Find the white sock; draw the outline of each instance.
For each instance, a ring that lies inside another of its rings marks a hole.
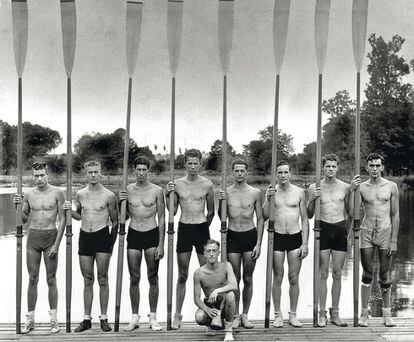
[[[26,318],[30,318],[33,322],[34,321],[35,315],[35,311],[33,310],[34,311],[29,311],[26,316],[28,317]]]
[[[49,310],[49,312],[51,319],[52,320],[56,321],[57,319],[57,309],[53,309]]]
[[[84,320],[90,320],[93,318],[89,315],[84,314],[86,315],[83,316]]]
[[[99,316],[100,320],[104,320],[107,319],[107,315],[105,314],[103,314]]]
[[[140,319],[140,315],[138,314],[132,314],[132,321],[138,321]]]

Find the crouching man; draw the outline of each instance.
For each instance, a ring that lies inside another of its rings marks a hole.
[[[218,262],[218,258],[220,253],[220,242],[209,238],[204,245],[204,255],[207,261],[206,264],[197,269],[194,274],[194,301],[198,308],[195,317],[197,324],[207,326],[206,334],[211,336],[215,334],[214,330],[224,329],[225,335],[224,341],[234,341],[232,329],[232,325],[236,308],[235,296],[234,291],[237,291],[237,281],[230,262]],[[201,289],[203,290],[205,297],[204,301],[201,300]]]

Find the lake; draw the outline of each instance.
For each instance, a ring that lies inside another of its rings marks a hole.
[[[393,314],[400,317],[414,317],[414,232],[412,228],[414,224],[414,191],[400,190],[400,210],[401,222],[398,240],[398,255],[393,259],[392,280],[392,298]],[[11,201],[12,195],[3,193],[0,197],[0,253],[2,280],[0,284],[0,322],[15,322],[15,273],[16,239],[12,233],[15,229],[15,212]],[[312,312],[313,232],[310,232],[309,255],[303,262],[300,278],[300,293],[298,311],[298,318],[312,318]],[[261,256],[258,261],[254,275],[254,291],[249,316],[253,319],[264,319],[265,271],[266,261],[267,233],[265,231]],[[83,282],[77,258],[77,250],[80,222],[73,220],[73,269],[72,318],[73,322],[81,321],[83,313]],[[342,317],[350,318],[353,314],[352,246],[347,256],[343,275],[340,308]],[[59,293],[58,318],[61,323],[65,320],[65,235],[59,250],[59,265],[57,278]],[[49,321],[46,280],[44,266],[42,261],[38,289],[38,301],[36,309],[36,321],[45,322]],[[196,308],[192,296],[193,287],[191,277],[194,270],[198,267],[197,257],[193,254],[190,266],[190,275],[187,285],[187,293],[183,308],[183,319],[187,321],[193,320]],[[158,319],[162,322],[166,322],[166,285],[167,263],[165,257],[160,264],[159,274],[160,292],[158,310]],[[118,251],[118,242],[114,250],[109,270],[110,296],[108,315],[110,321],[114,321],[115,303],[116,263]],[[129,321],[131,314],[129,295],[129,277],[125,257],[120,321]],[[142,320],[146,322],[146,315],[149,311],[148,296],[148,286],[145,262],[142,262],[141,293],[140,313]],[[27,301],[26,297],[28,280],[28,275],[25,265],[25,252],[23,258],[22,321],[27,310]],[[285,275],[282,291],[282,310],[286,318],[289,310],[288,281]],[[378,306],[380,299],[378,283],[373,288],[371,303],[373,315],[380,313]],[[220,221],[216,215],[210,228],[212,238],[220,240]],[[99,305],[98,286],[95,282],[95,294],[92,312],[95,321],[99,319]],[[176,259],[174,261],[174,283],[177,275]],[[25,251],[26,235],[23,239],[23,251]],[[326,307],[330,306],[330,292]],[[327,286],[331,287],[331,277]]]

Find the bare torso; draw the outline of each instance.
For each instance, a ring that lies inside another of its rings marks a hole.
[[[245,183],[242,187],[234,185],[230,186],[227,190],[228,196],[228,213],[229,223],[228,228],[237,231],[246,231],[251,229],[255,227],[253,222],[256,201],[258,200],[258,196],[261,196],[260,190],[257,189]]]
[[[227,277],[227,262],[216,262],[214,269],[210,269],[205,265],[202,266],[197,270],[202,289],[206,297],[208,298],[214,289],[227,285],[228,282]]]
[[[128,201],[128,209],[131,219],[129,227],[138,231],[148,231],[157,227],[156,215],[157,211],[157,193],[163,190],[157,185],[150,183],[147,185],[143,187],[132,184],[128,185],[127,189]]]
[[[304,190],[294,185],[290,184],[286,189],[279,188],[279,184],[276,188],[275,203],[275,232],[282,234],[293,234],[297,233],[301,230],[299,222],[300,214],[300,206],[301,196]]]
[[[176,186],[175,190],[178,196],[178,201],[181,211],[180,222],[184,223],[193,224],[203,223],[207,221],[205,211],[207,196],[213,186],[211,181],[199,175],[195,180],[189,180],[186,176],[175,181]]]
[[[45,188],[41,190],[36,187],[29,190],[25,193],[24,199],[28,204],[30,212],[30,223],[29,228],[34,229],[52,229],[56,228],[56,220],[58,213],[58,203],[64,199],[63,194],[61,190],[49,184]]]

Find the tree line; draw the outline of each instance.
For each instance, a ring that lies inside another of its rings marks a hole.
[[[364,90],[365,99],[361,107],[361,158],[364,159],[369,152],[381,153],[386,158],[387,172],[400,175],[414,169],[414,87],[407,81],[407,77],[414,68],[414,60],[408,61],[400,54],[405,40],[397,34],[388,43],[380,36],[373,34],[367,39],[372,49],[368,54],[369,63],[367,69],[369,80]],[[345,173],[353,173],[354,155],[355,112],[356,108],[355,100],[351,98],[348,90],[339,90],[334,97],[323,101],[322,111],[328,116],[328,122],[323,126],[322,145],[322,153],[336,153],[341,161],[341,170]],[[86,160],[93,158],[100,160],[104,171],[112,174],[121,173],[123,156],[124,136],[125,130],[120,128],[111,133],[104,134],[100,133],[84,134],[74,145],[73,167],[75,172],[79,172]],[[23,159],[27,168],[39,155],[48,160],[51,171],[59,174],[65,172],[66,156],[47,155],[63,141],[58,132],[49,128],[25,122],[23,126]],[[305,144],[302,153],[293,154],[293,137],[279,130],[277,139],[278,147],[278,160],[284,159],[289,161],[294,171],[314,174],[316,162],[316,141]],[[267,126],[258,132],[258,138],[243,146],[242,156],[248,160],[251,170],[258,174],[268,174],[271,168],[272,134],[273,126]],[[6,174],[12,172],[16,166],[16,145],[17,127],[0,120],[0,170]],[[130,138],[129,145],[129,165],[132,169],[133,161],[138,155],[146,155],[152,162],[152,171],[158,173],[168,168],[169,161],[165,146],[163,146],[164,157],[156,157],[148,146],[140,147]],[[208,155],[202,162],[206,170],[221,171],[222,141],[218,139],[212,145]],[[184,168],[184,160],[183,151],[179,147],[179,153],[174,161],[177,169]],[[237,154],[228,142],[227,149],[229,164]],[[155,150],[162,150],[154,145]]]

